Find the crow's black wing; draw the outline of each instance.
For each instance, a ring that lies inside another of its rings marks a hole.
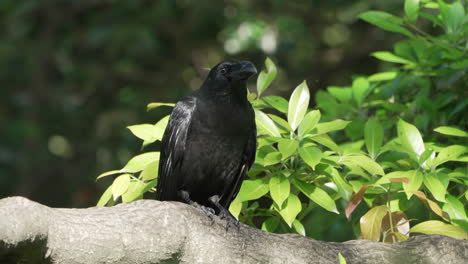
[[[178,177],[180,177],[180,168],[184,155],[187,142],[186,141],[196,104],[196,97],[187,96],[189,97],[184,97],[177,103],[172,112],[161,142],[161,150],[158,181],[156,195],[156,199],[163,201],[166,200],[179,200],[177,194]]]
[[[251,123],[250,134],[248,140],[246,144],[243,152],[241,161],[235,181],[231,185],[227,190],[221,197],[221,201],[220,202],[223,207],[227,209],[231,203],[237,195],[239,191],[246,173],[250,169],[254,162],[255,158],[257,143],[257,134],[255,122],[255,114],[251,106],[249,106],[249,113],[251,117]]]

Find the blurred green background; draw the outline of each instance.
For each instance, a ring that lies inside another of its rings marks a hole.
[[[389,0],[364,0],[298,1],[276,0],[251,1],[137,0],[128,1],[98,0],[0,0],[0,198],[15,195],[21,195],[50,206],[69,207],[85,207],[94,205],[105,187],[109,186],[111,178],[95,183],[95,176],[105,171],[120,168],[134,155],[140,151],[141,142],[130,133],[126,126],[141,123],[154,123],[171,110],[162,108],[146,113],[146,104],[153,101],[174,102],[180,97],[199,87],[208,69],[223,59],[239,59],[253,61],[260,69],[266,56],[271,57],[279,67],[279,75],[267,93],[289,97],[290,91],[304,79],[308,81],[312,94],[331,85],[346,85],[354,74],[372,74],[381,68],[379,61],[369,56],[370,52],[389,49],[401,36],[385,32],[356,18],[359,13],[371,9],[398,14],[402,12],[403,1]],[[256,81],[251,80],[250,84],[252,92]]]

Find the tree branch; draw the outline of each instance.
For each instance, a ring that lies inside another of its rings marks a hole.
[[[276,234],[264,232],[242,224],[239,230],[232,228],[226,232],[223,221],[218,219],[212,225],[209,218],[201,211],[185,204],[174,202],[161,202],[154,200],[144,200],[112,207],[96,207],[84,209],[68,209],[50,208],[21,197],[0,199],[0,263],[334,263],[338,263],[338,253],[342,254],[349,263],[466,263],[468,259],[468,241],[437,235],[415,237],[401,243],[389,244],[360,240],[341,243],[318,241],[294,234]]]

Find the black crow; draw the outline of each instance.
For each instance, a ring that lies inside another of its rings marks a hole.
[[[214,214],[227,219],[227,229],[231,223],[238,225],[238,223],[228,211],[229,206],[238,193],[245,174],[254,163],[256,148],[256,133],[255,116],[252,106],[248,101],[246,83],[248,78],[257,73],[255,66],[249,62],[225,61],[212,68],[202,86],[191,94],[180,99],[171,113],[169,121],[161,142],[161,150],[156,198],[162,201],[178,201],[190,204],[203,210],[212,218]]]

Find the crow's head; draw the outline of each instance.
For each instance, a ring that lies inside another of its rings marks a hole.
[[[214,80],[218,82],[240,83],[245,82],[248,78],[257,73],[257,69],[251,62],[245,61],[225,61],[220,63],[213,68],[211,70],[208,76],[209,79]]]

